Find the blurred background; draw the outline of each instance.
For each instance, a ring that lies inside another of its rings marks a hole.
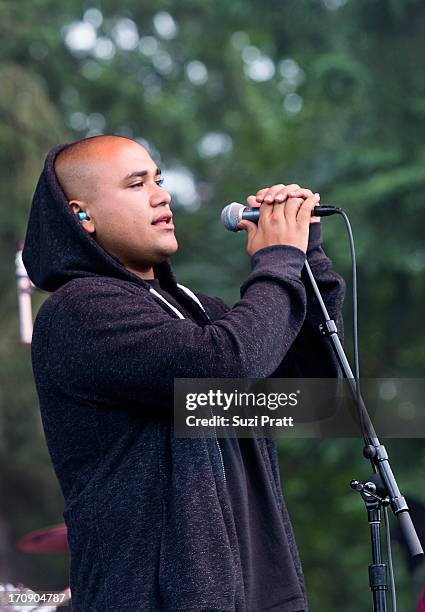
[[[425,282],[424,200],[425,180],[425,78],[422,66],[425,55],[425,6],[422,0],[184,0],[121,0],[30,0],[15,2],[0,1],[0,489],[0,582],[22,583],[33,588],[62,590],[68,583],[68,562],[65,555],[31,554],[16,550],[16,540],[29,531],[62,522],[62,498],[46,450],[31,369],[30,346],[20,344],[14,260],[18,242],[23,239],[32,196],[47,151],[56,144],[106,132],[126,136],[143,142],[163,170],[166,187],[173,195],[177,237],[181,248],[173,261],[180,283],[217,295],[232,305],[238,299],[239,287],[250,269],[242,237],[223,230],[218,217],[223,206],[270,184],[296,182],[321,193],[322,201],[346,208],[352,222],[358,255],[361,374],[370,377],[423,377],[425,357],[424,312]],[[362,500],[348,488],[351,478],[366,478],[371,470],[362,457],[362,440],[292,440],[279,442],[283,488],[298,539],[312,612],[370,610],[367,569],[370,557],[369,531]],[[417,440],[385,440],[402,492],[410,499],[424,504],[425,443]],[[345,347],[351,360],[350,259],[345,229],[340,218],[324,220],[325,249],[348,282]],[[398,543],[393,544],[400,610],[412,611],[425,575],[421,567],[413,575]],[[33,299],[34,315],[47,294],[35,293]]]

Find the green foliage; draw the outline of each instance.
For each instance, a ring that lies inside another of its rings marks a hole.
[[[2,45],[0,56],[0,224],[1,335],[0,448],[3,480],[16,471],[29,482],[33,474],[40,495],[31,495],[26,484],[26,501],[16,492],[13,503],[25,505],[27,513],[13,514],[13,507],[2,504],[1,515],[6,535],[4,550],[11,580],[31,580],[46,588],[44,576],[12,551],[14,537],[31,528],[61,520],[60,496],[44,445],[31,373],[29,348],[19,347],[14,275],[14,255],[17,242],[23,238],[32,195],[45,153],[56,143],[104,131],[146,140],[167,175],[184,170],[190,181],[175,197],[177,235],[182,246],[174,261],[180,281],[235,303],[240,285],[249,268],[242,237],[223,232],[218,219],[223,205],[276,182],[295,182],[321,192],[323,200],[346,208],[352,221],[358,255],[361,363],[363,376],[421,376],[425,359],[423,323],[425,251],[421,218],[425,182],[425,151],[423,133],[425,113],[425,82],[419,63],[424,54],[424,6],[421,0],[318,0],[203,2],[196,0],[147,2],[143,0],[97,1],[25,0],[19,3],[0,2]],[[368,469],[360,457],[360,441],[324,441],[319,444],[300,440],[282,443],[283,484],[299,540],[313,611],[334,609],[343,588],[347,594],[344,612],[369,608],[365,566],[369,557],[367,525],[361,502],[348,488],[350,478],[367,476]],[[405,491],[420,497],[425,456],[422,442],[399,441],[391,445],[394,464]],[[350,262],[343,223],[334,218],[324,222],[327,249],[337,269],[349,280]],[[71,27],[84,20],[87,31],[98,38],[97,51],[69,46]],[[401,572],[401,610],[412,609],[414,596],[406,572]],[[157,25],[160,11],[170,12],[178,27],[175,35],[163,25]],[[50,563],[51,578],[60,589],[66,579],[63,566]],[[215,155],[203,140],[208,133],[221,133]],[[346,308],[346,345],[350,354],[351,336],[348,298]],[[92,29],[100,13],[84,11],[99,8],[104,21]],[[403,472],[406,456],[412,457],[412,467]],[[187,195],[196,190],[191,206]]]

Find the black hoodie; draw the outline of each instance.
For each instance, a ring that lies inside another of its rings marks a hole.
[[[161,289],[155,293],[150,284],[128,271],[116,258],[104,251],[80,225],[67,201],[54,173],[54,158],[67,144],[50,151],[34,195],[23,255],[28,274],[37,287],[54,293],[43,303],[35,321],[32,348],[33,368],[49,452],[65,498],[65,515],[71,555],[71,590],[75,612],[137,611],[198,612],[293,612],[307,609],[301,566],[282,493],[275,445],[270,439],[179,439],[173,434],[173,378],[261,378],[271,376],[337,377],[337,364],[328,345],[316,329],[321,316],[302,271],[306,255],[295,247],[275,246],[260,250],[252,259],[252,271],[241,288],[241,299],[231,310],[219,299],[196,293],[199,303],[178,286],[168,261],[154,268]],[[330,313],[340,327],[344,285],[321,248],[320,223],[311,226],[307,256]],[[172,309],[177,305],[185,319]]]

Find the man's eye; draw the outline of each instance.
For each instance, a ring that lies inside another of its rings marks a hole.
[[[130,184],[130,188],[144,187],[144,182],[138,182],[131,185]],[[164,180],[162,177],[161,179],[157,179],[155,182],[157,185],[162,186],[164,182]]]

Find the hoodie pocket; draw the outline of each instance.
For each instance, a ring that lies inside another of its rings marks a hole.
[[[221,508],[214,489],[210,488],[211,482],[206,483],[200,474],[198,485],[188,485],[171,490],[168,500],[164,500],[162,508],[162,526],[159,567],[159,591],[161,603],[161,610],[169,612],[200,610],[234,610],[236,583],[235,565]]]

